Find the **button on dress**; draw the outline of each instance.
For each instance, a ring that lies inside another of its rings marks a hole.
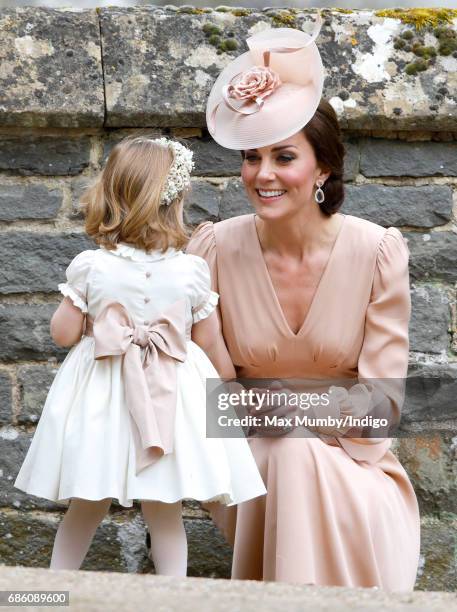
[[[224,504],[233,504],[265,493],[265,489],[246,439],[212,439],[206,437],[206,378],[218,378],[217,373],[206,355],[191,339],[192,324],[209,316],[217,305],[218,295],[210,289],[209,268],[203,259],[174,250],[146,252],[122,243],[113,251],[102,249],[83,252],[76,257],[67,269],[67,282],[58,287],[70,300],[93,320],[107,301],[121,302],[137,327],[156,320],[172,305],[179,301],[185,302],[185,313],[187,354],[185,360],[176,364],[177,393],[173,451],[136,474],[135,446],[122,371],[124,356],[118,355],[99,360],[94,360],[94,337],[87,335],[70,350],[51,387],[31,445],[14,486],[34,495],[55,501],[62,501],[74,497],[91,500],[114,497],[124,506],[131,506],[134,499],[155,500],[170,503],[186,498],[201,500],[217,499]]]
[[[232,578],[282,581],[321,585],[380,587],[389,590],[410,590],[414,587],[419,555],[419,515],[416,497],[405,470],[389,449],[391,440],[386,440],[285,437],[252,438],[250,445],[268,491],[267,496],[249,501],[234,508],[212,507],[213,517],[234,547]],[[219,310],[225,340],[239,377],[254,378],[333,378],[398,379],[406,376],[408,361],[408,326],[410,311],[407,247],[401,233],[395,228],[386,229],[364,220],[346,215],[302,326],[295,335],[287,323],[271,282],[257,235],[254,215],[245,215],[214,224],[207,222],[197,229],[187,251],[205,258],[211,270],[212,288],[220,294]]]

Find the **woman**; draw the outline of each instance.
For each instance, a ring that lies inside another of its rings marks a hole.
[[[243,150],[242,179],[255,213],[198,227],[187,251],[204,257],[211,268],[213,289],[220,294],[220,311],[223,335],[239,378],[402,379],[407,371],[410,304],[408,278],[408,250],[398,229],[388,229],[338,212],[343,200],[343,151],[337,119],[331,106],[320,98],[323,78],[319,55],[313,39],[302,32],[286,29],[260,33],[248,40],[250,51],[231,63],[218,78],[209,99],[207,115],[210,130],[221,145]],[[310,438],[284,436],[252,438],[251,448],[268,491],[267,496],[239,505],[236,518],[232,510],[215,509],[213,515],[234,546],[232,578],[285,581],[321,585],[379,587],[391,590],[408,590],[414,587],[419,551],[419,518],[416,498],[405,471],[389,449],[389,439],[341,438],[339,434]],[[387,389],[384,398],[393,414],[398,408],[398,397]]]

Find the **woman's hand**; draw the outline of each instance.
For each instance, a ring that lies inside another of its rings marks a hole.
[[[277,391],[279,392],[266,403],[261,406],[250,406],[248,410],[250,415],[260,418],[262,423],[250,429],[249,435],[256,437],[272,437],[288,435],[295,427],[294,423],[297,412],[297,407],[289,405],[288,398],[291,390],[284,387],[280,381],[275,381],[268,387],[250,389],[255,393],[262,394],[269,396],[271,391]]]

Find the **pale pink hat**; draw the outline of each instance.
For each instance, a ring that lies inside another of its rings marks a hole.
[[[249,51],[232,61],[221,73],[214,84],[207,103],[206,118],[209,131],[216,142],[229,149],[245,150],[274,144],[298,132],[313,116],[321,99],[324,77],[324,73],[321,58],[315,42],[323,21],[318,13],[313,33],[309,35],[298,29],[282,28],[265,30],[247,39]]]

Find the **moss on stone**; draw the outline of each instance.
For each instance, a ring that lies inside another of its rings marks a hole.
[[[240,16],[246,16],[250,15],[252,11],[251,9],[241,8],[237,8],[232,10],[231,11],[234,16],[242,17]]]
[[[400,37],[405,40],[409,40],[413,39],[414,35],[412,31],[409,29],[406,30],[400,34]]]
[[[457,9],[441,8],[413,8],[411,9],[386,9],[379,11],[375,11],[375,15],[379,17],[384,17],[400,19],[404,23],[413,25],[417,30],[421,30],[426,27],[435,27],[441,24],[447,24],[452,23],[453,19],[457,18]]]
[[[434,33],[437,38],[439,43],[438,52],[440,55],[447,56],[452,54],[457,51],[457,33],[453,30],[449,28],[441,28],[443,27],[434,29]]]
[[[185,7],[179,7],[177,11],[177,13],[186,14],[199,15],[207,12],[207,10],[202,8],[198,8],[187,6],[183,6]]]
[[[232,38],[224,39],[221,43],[220,48],[225,51],[233,51],[237,49],[238,48],[238,44],[236,40]]]
[[[285,27],[296,28],[296,17],[288,11],[281,11],[273,15],[272,20],[273,18],[273,24],[277,27]]]
[[[220,28],[215,25],[211,23],[208,22],[203,25],[202,29],[205,34],[205,35],[209,36],[217,34],[218,35],[222,34],[222,32]]]
[[[409,64],[405,67],[405,70],[406,74],[411,75],[415,75],[419,72],[425,71],[427,69],[428,65],[426,61],[421,58],[416,61]]]
[[[221,37],[215,33],[208,38],[209,45],[210,44],[217,47],[219,46],[221,42]]]
[[[331,11],[343,14],[352,14],[354,11],[350,9],[338,8],[332,8]]]

